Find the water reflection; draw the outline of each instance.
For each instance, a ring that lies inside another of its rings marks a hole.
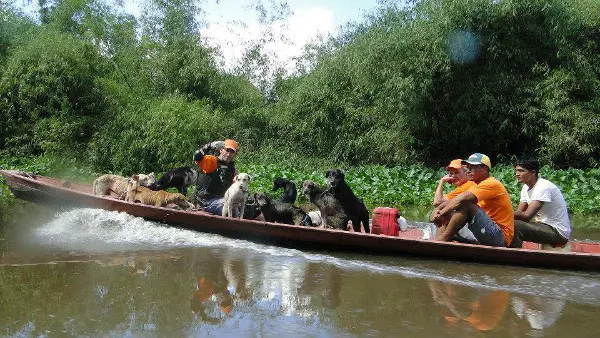
[[[543,330],[553,326],[561,315],[566,303],[566,300],[545,298],[535,296],[519,295],[514,295],[511,300],[512,309],[520,319],[525,319],[532,329],[539,332],[532,334],[537,336]]]
[[[269,246],[172,228],[123,214],[90,209],[63,213],[24,232],[28,245],[21,250],[11,241],[11,251],[0,254],[0,331],[7,335],[194,336],[395,336],[428,337],[483,335],[494,337],[537,335],[558,336],[573,335],[582,337],[595,330],[595,320],[600,314],[600,274],[423,260],[412,257],[388,257],[304,251]],[[571,332],[574,325],[582,333]]]
[[[201,320],[214,323],[218,322],[230,314],[234,306],[234,300],[241,301],[247,300],[248,296],[248,290],[246,284],[246,269],[244,261],[240,259],[228,259],[220,261],[217,256],[210,259],[215,263],[209,264],[205,264],[196,272],[202,275],[198,278],[198,282],[190,303],[190,307],[193,312],[199,314]],[[210,313],[214,313],[217,307],[221,314],[219,317],[211,317]]]
[[[469,288],[442,282],[429,280],[428,283],[434,301],[440,308],[441,315],[450,324],[459,324],[463,322],[480,331],[488,331],[494,329],[501,320],[508,306],[508,301],[510,296],[508,292],[503,290],[473,290]]]
[[[427,283],[435,306],[446,327],[452,331],[468,332],[467,327],[480,332],[508,330],[511,336],[519,336],[524,335],[536,337],[545,336],[547,331],[551,330],[563,314],[567,302],[563,299],[559,299],[514,293],[512,294],[504,290],[496,290],[478,289],[436,280],[428,280]]]

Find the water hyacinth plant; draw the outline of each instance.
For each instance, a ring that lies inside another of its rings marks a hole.
[[[377,165],[368,165],[356,167],[335,166],[325,162],[301,163],[297,165],[289,163],[246,163],[247,157],[240,160],[237,165],[238,172],[246,172],[252,176],[251,191],[263,192],[272,197],[279,197],[281,193],[271,191],[274,179],[279,177],[287,178],[295,182],[298,188],[303,180],[312,180],[325,187],[325,171],[331,168],[341,168],[345,172],[346,180],[357,196],[362,199],[370,210],[378,206],[396,207],[401,210],[419,208],[421,215],[430,209],[434,192],[439,180],[447,172],[442,168],[436,169],[418,165],[388,167]],[[554,182],[561,190],[566,200],[571,214],[600,214],[600,169],[578,169],[556,170],[544,165],[540,171],[540,176]],[[44,157],[38,158],[4,158],[0,160],[0,169],[15,169],[38,174],[67,178],[71,180],[91,183],[99,174],[88,168],[79,166],[75,163]],[[508,191],[514,206],[518,205],[521,184],[516,181],[513,166],[507,165],[498,165],[493,168],[492,175],[504,184]],[[13,197],[0,177],[0,199],[4,203]],[[297,203],[304,204],[309,201],[299,192]],[[446,185],[446,193],[453,187]],[[148,168],[147,171],[158,171],[153,168]]]

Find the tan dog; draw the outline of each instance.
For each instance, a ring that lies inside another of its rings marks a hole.
[[[93,183],[93,195],[109,195],[111,191],[118,195],[119,199],[124,199],[127,191],[128,185],[128,179],[122,176],[111,174],[106,174],[97,178]],[[138,175],[139,180],[139,184],[145,186],[153,184],[156,180],[156,177],[154,173],[147,174],[149,175],[142,174]]]
[[[245,203],[248,196],[249,187],[248,186],[251,180],[250,176],[246,173],[239,173],[235,178],[233,183],[225,193],[224,198],[224,203],[222,212],[222,216],[225,216],[237,218],[243,218],[245,207]]]
[[[127,187],[126,198],[127,202],[140,202],[146,205],[152,205],[158,207],[165,207],[169,204],[172,203],[184,209],[195,207],[192,203],[188,202],[185,196],[180,193],[171,193],[163,190],[155,191],[143,186],[140,186],[138,175],[133,175]]]

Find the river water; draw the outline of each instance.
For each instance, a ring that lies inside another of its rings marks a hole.
[[[122,213],[93,209],[49,210],[23,202],[4,212],[4,224],[0,225],[0,336],[85,336],[202,337],[206,336],[277,337],[450,337],[475,336],[498,337],[598,337],[597,321],[600,316],[600,273],[551,270],[396,257],[343,253],[328,253],[276,247],[170,227]],[[600,239],[596,230],[573,235]]]

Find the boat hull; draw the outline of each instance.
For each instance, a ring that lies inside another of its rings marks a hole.
[[[571,242],[572,252],[564,252],[530,249],[514,249],[420,239],[421,230],[411,229],[407,232],[401,232],[399,237],[289,225],[253,220],[237,219],[213,215],[200,211],[189,211],[143,205],[138,203],[131,203],[110,197],[96,196],[92,194],[90,185],[64,181],[48,177],[28,175],[20,172],[0,170],[12,192],[16,197],[36,203],[54,206],[101,208],[107,210],[123,212],[140,217],[203,232],[217,233],[230,237],[266,243],[295,247],[301,247],[324,251],[339,250],[372,254],[407,255],[439,259],[563,269],[588,270],[600,270],[600,243],[589,243]]]

